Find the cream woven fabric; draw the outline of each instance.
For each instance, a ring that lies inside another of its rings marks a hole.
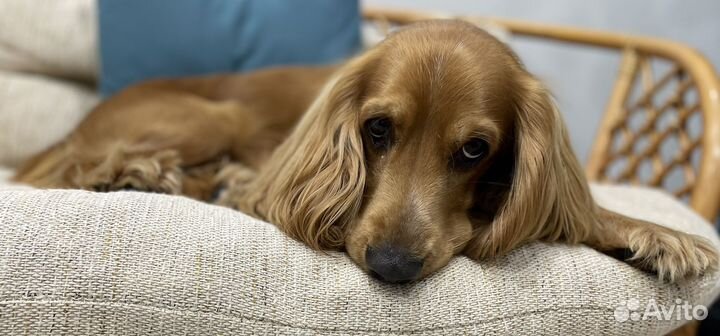
[[[680,321],[615,321],[614,312],[623,300],[636,299],[643,303],[652,298],[660,304],[673,305],[676,297],[694,304],[708,304],[720,291],[719,274],[710,274],[701,279],[680,286],[659,284],[650,276],[588,248],[537,243],[519,249],[504,258],[480,263],[458,256],[444,269],[428,279],[412,285],[385,285],[366,276],[342,253],[316,253],[289,239],[272,226],[229,209],[208,205],[180,197],[129,192],[103,194],[80,191],[0,190],[0,335],[74,335],[89,334],[140,335],[235,335],[264,334],[301,335],[451,335],[474,334],[503,335],[659,335],[674,328]],[[683,206],[661,192],[620,187],[594,187],[597,199],[611,208],[700,234],[720,243],[708,224]]]

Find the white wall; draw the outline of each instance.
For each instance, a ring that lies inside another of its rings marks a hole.
[[[463,0],[363,0],[365,6],[432,10],[469,15],[484,15],[514,18],[663,37],[681,41],[695,47],[705,54],[717,68],[720,63],[720,0],[634,0]],[[554,92],[569,127],[574,147],[581,160],[585,162],[617,71],[618,58],[615,54],[599,49],[576,48],[561,44],[552,44],[524,39],[511,42],[530,70],[544,80]]]

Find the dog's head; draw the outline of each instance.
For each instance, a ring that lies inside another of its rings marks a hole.
[[[348,63],[326,87],[286,142],[281,145],[261,172],[246,209],[276,224],[291,236],[315,248],[345,249],[359,266],[387,282],[403,282],[419,279],[446,265],[452,256],[463,253],[475,259],[496,256],[526,242],[539,239],[560,239],[578,241],[588,234],[593,205],[585,180],[569,145],[561,118],[545,88],[524,69],[515,55],[507,46],[471,24],[455,21],[434,21],[412,25],[393,34],[378,46]]]

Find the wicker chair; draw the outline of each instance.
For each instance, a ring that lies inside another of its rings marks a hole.
[[[694,210],[711,222],[717,217],[720,206],[720,82],[714,69],[703,56],[686,45],[661,39],[495,18],[457,16],[456,18],[482,25],[500,26],[515,36],[561,41],[581,46],[605,48],[615,50],[622,55],[617,79],[612,92],[586,168],[586,174],[591,181],[635,184],[663,188],[689,203]],[[404,11],[370,9],[365,11],[365,19],[387,32],[391,27],[424,20],[451,17],[447,15]],[[672,333],[674,335],[694,335],[698,324],[692,323]],[[658,63],[669,69],[657,76],[654,65]]]

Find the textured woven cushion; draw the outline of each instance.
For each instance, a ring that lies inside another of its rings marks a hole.
[[[565,335],[641,335],[662,334],[683,322],[676,320],[615,321],[614,312],[625,300],[634,299],[672,305],[677,297],[693,304],[709,304],[720,288],[718,273],[679,286],[660,284],[651,276],[583,246],[531,244],[495,261],[477,262],[457,256],[446,268],[425,280],[409,285],[389,285],[376,282],[358,269],[343,253],[317,253],[287,238],[274,227],[235,211],[178,197],[129,192],[103,194],[79,191],[0,190],[0,334],[67,335],[106,333],[121,335],[160,335],[319,334],[336,335],[367,334],[394,335],[412,333],[438,335],[478,333],[524,335],[552,334]],[[719,245],[718,239],[705,221],[666,195],[656,191],[616,187],[594,187],[597,199],[610,208],[706,236]]]

